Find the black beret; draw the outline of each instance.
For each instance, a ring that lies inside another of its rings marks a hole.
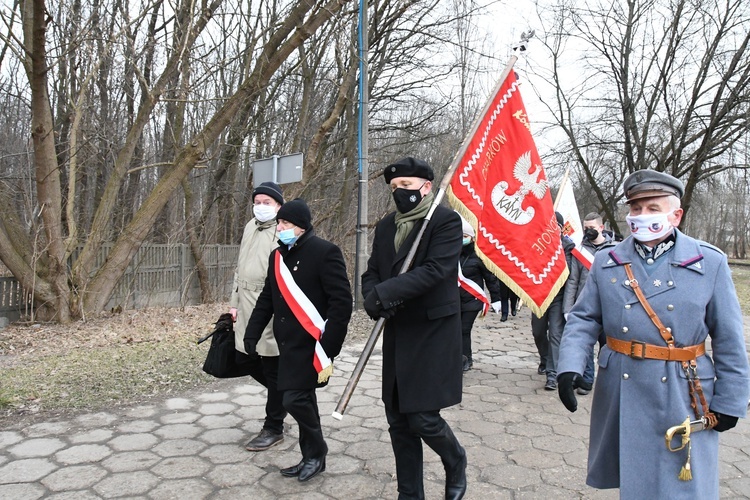
[[[267,181],[269,182],[264,182],[255,188],[252,194],[253,202],[256,195],[259,194],[263,194],[269,196],[282,205],[284,204],[284,201],[281,187],[277,184],[273,182]]]
[[[684,185],[680,180],[668,174],[653,170],[645,169],[634,172],[626,178],[623,189],[628,203],[634,200],[653,197],[660,197],[672,195],[681,198],[684,193]]]
[[[284,204],[277,213],[276,218],[278,220],[282,219],[287,221],[302,229],[308,230],[312,229],[312,220],[311,213],[307,204],[301,198],[297,198]]]
[[[400,177],[417,177],[432,181],[434,178],[434,173],[431,167],[425,161],[409,157],[401,159],[394,163],[387,166],[384,171],[385,182],[389,184],[393,178]]]

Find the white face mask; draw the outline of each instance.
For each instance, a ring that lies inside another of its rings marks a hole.
[[[253,205],[253,212],[256,219],[261,222],[266,222],[271,220],[275,218],[277,212],[276,207],[262,204]]]
[[[632,234],[635,239],[641,242],[650,242],[661,238],[669,234],[673,227],[667,217],[674,212],[667,213],[662,213],[632,216],[630,215],[626,216],[626,220],[629,225]]]

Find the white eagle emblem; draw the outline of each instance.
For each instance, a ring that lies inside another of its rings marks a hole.
[[[523,199],[531,192],[537,199],[542,199],[546,192],[548,184],[546,179],[538,180],[543,171],[541,165],[534,165],[533,171],[529,174],[532,164],[530,150],[520,156],[514,165],[513,174],[516,180],[521,181],[521,187],[512,195],[506,192],[509,186],[505,180],[500,182],[492,189],[491,198],[494,207],[503,218],[516,225],[523,225],[528,223],[533,219],[535,211],[533,207],[522,208]]]

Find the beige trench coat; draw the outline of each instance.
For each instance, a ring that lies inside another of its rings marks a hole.
[[[230,306],[238,309],[236,322],[234,326],[235,338],[235,348],[245,354],[244,341],[245,330],[259,295],[264,286],[267,273],[269,254],[278,246],[275,219],[261,224],[254,217],[246,224],[241,242],[230,302]],[[273,334],[272,322],[268,323],[257,345],[257,353],[262,356],[279,356],[279,350]]]

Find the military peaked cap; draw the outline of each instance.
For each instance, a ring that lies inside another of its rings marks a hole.
[[[627,199],[627,203],[639,199],[654,197],[660,197],[672,195],[681,198],[684,193],[684,185],[680,180],[668,174],[653,170],[646,169],[637,171],[628,176],[624,183],[624,193]]]

